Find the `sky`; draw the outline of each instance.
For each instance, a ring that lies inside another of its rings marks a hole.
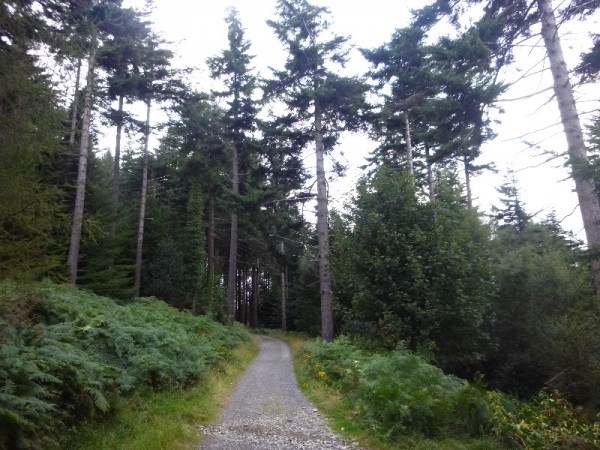
[[[552,83],[545,60],[540,38],[535,37],[515,48],[516,64],[503,74],[503,79],[514,84],[503,95],[498,104],[505,112],[494,112],[496,138],[482,147],[482,156],[475,163],[494,163],[499,173],[486,172],[473,180],[474,203],[485,213],[493,205],[500,206],[496,189],[502,183],[508,169],[515,171],[526,210],[541,219],[553,211],[566,229],[583,239],[581,219],[573,184],[564,165],[564,157],[549,159],[548,153],[564,154],[566,147],[557,107],[550,89]],[[265,21],[274,18],[275,0],[154,0],[155,9],[151,17],[156,31],[173,44],[177,66],[198,68],[193,77],[198,89],[206,91],[217,87],[208,75],[205,59],[219,54],[227,45],[226,9],[232,5],[237,8],[254,56],[253,65],[262,77],[270,74],[269,67],[281,68],[286,54]],[[327,7],[331,12],[332,30],[337,34],[350,36],[350,43],[357,48],[375,48],[389,40],[394,30],[407,25],[410,18],[410,9],[422,6],[425,2],[413,0],[313,0],[314,4]],[[364,136],[349,135],[343,138],[333,155],[349,166],[346,177],[330,183],[331,202],[339,207],[351,195],[365,158],[376,145]],[[591,45],[589,33],[598,28],[597,17],[584,23],[564,24],[560,31],[567,64],[572,68],[577,64],[580,53]],[[597,85],[576,89],[580,113],[597,110]],[[357,50],[352,50],[346,75],[363,74],[369,67]],[[125,6],[142,6],[142,0],[125,0]],[[591,114],[582,114],[582,123],[587,123]],[[307,157],[307,167],[312,168],[311,160]],[[540,91],[539,95],[529,96]]]

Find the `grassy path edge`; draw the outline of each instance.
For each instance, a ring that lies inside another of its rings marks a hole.
[[[83,450],[137,450],[196,449],[202,437],[198,429],[199,425],[209,425],[216,421],[220,412],[226,404],[237,380],[244,372],[258,352],[257,338],[253,337],[248,342],[233,350],[232,355],[225,364],[211,370],[203,382],[188,389],[138,395],[125,400],[116,415],[105,423],[86,427],[80,430],[76,437],[77,443],[76,448]]]

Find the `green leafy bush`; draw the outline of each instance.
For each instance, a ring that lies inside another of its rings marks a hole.
[[[569,449],[590,450],[600,448],[600,422],[588,420],[582,410],[574,407],[557,393],[546,390],[542,390],[531,402],[508,406],[502,395],[497,392],[489,392],[488,396],[494,433],[508,443],[518,448],[535,449]]]
[[[49,285],[41,285],[25,288],[7,282],[0,284],[0,449],[17,448],[50,448],[60,446],[60,437],[65,428],[111,413],[121,396],[134,391],[153,390],[180,387],[201,381],[207,370],[227,358],[231,348],[248,338],[241,329],[228,328],[209,319],[178,311],[153,298],[142,299],[123,304],[72,288]]]
[[[420,357],[402,348],[389,352],[367,355],[352,345],[348,338],[342,337],[331,343],[317,341],[310,343],[304,356],[306,376],[329,383],[344,392],[345,396],[355,402],[360,410],[359,419],[369,426],[377,429],[392,437],[398,434],[419,433],[430,436],[455,432],[464,433],[467,425],[469,407],[459,407],[460,402],[468,404],[478,393],[469,391],[467,383],[455,377],[446,375],[439,369],[431,365]],[[465,412],[465,417],[459,417],[455,412],[460,409]]]
[[[444,374],[440,369],[431,365],[419,356],[403,348],[369,355],[354,346],[349,339],[342,337],[333,342],[313,341],[306,348],[303,358],[303,373],[307,378],[326,383],[342,392],[345,398],[357,407],[356,419],[392,440],[401,436],[417,434],[432,438],[469,436],[489,436],[499,439],[511,448],[542,449],[585,449],[600,448],[600,422],[590,422],[580,409],[575,408],[556,394],[543,391],[531,403],[522,403],[504,394],[493,391],[486,391],[475,383],[469,383],[456,377]]]

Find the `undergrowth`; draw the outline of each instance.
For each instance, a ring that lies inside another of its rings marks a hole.
[[[511,397],[445,374],[418,356],[403,348],[393,351],[373,354],[362,351],[347,338],[342,337],[329,344],[319,340],[309,342],[300,349],[296,361],[299,366],[299,382],[309,391],[314,385],[321,395],[326,391],[336,404],[326,408],[336,416],[345,414],[348,418],[347,427],[354,427],[356,436],[372,434],[378,438],[380,444],[373,444],[378,448],[460,448],[479,449],[504,448],[527,449],[600,449],[600,422],[589,420],[582,410],[571,405],[555,392],[543,391],[529,403],[519,402]]]
[[[175,310],[163,302],[151,297],[122,303],[73,288],[48,284],[21,286],[4,281],[0,286],[0,449],[61,448],[65,432],[84,423],[106,420],[117,409],[123,397],[134,393],[181,388],[200,382],[211,368],[226,360],[234,347],[248,339],[247,333],[241,329],[226,327],[207,318]]]
[[[215,422],[220,412],[227,402],[235,381],[244,371],[258,351],[258,344],[253,340],[245,343],[235,349],[232,358],[225,363],[211,369],[205,379],[200,383],[190,388],[164,391],[139,393],[127,398],[119,409],[118,416],[79,429],[73,437],[74,447],[80,450],[131,450],[198,449],[198,443],[202,438],[198,426],[211,424]]]

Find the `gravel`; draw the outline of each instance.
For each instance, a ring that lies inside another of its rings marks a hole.
[[[269,337],[259,336],[260,352],[240,380],[218,422],[215,426],[201,427],[200,430],[206,438],[200,443],[199,450],[242,450],[359,449],[356,443],[344,441],[332,433],[325,420],[302,394],[294,377],[289,349],[283,341]]]

